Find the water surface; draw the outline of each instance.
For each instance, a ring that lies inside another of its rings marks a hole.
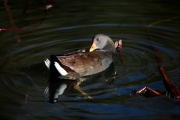
[[[163,66],[173,83],[180,89],[180,75],[180,58],[179,50],[180,42],[180,14],[179,1],[169,1],[153,0],[143,1],[145,0],[135,1],[116,0],[106,1],[102,0],[96,1],[55,1],[52,3],[53,7],[46,11],[44,5],[45,1],[25,0],[11,1],[5,0],[0,2],[0,28],[22,28],[19,30],[1,31],[0,34],[1,41],[0,42],[0,96],[0,116],[5,119],[57,119],[61,118],[66,119],[95,118],[108,119],[116,118],[129,119],[180,119],[180,108],[175,99],[169,99],[165,96],[166,90],[162,82],[163,78],[160,74],[151,44],[152,43],[160,58]],[[77,50],[82,48],[89,49],[92,37],[99,33],[107,34],[115,41],[121,39],[123,40],[123,51],[124,63],[120,60],[118,52],[114,57],[114,68],[117,73],[115,81],[115,86],[109,85],[104,81],[91,82],[93,84],[85,84],[80,87],[95,99],[92,100],[88,99],[81,95],[77,92],[73,93],[67,93],[59,97],[59,102],[55,104],[50,104],[43,94],[47,84],[49,72],[42,62],[52,54],[59,54]],[[162,93],[164,96],[163,98],[157,97],[145,98],[139,95],[134,95],[133,92],[146,86],[152,88]]]

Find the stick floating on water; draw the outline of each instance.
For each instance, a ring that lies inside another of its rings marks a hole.
[[[120,58],[120,60],[124,63],[125,62],[124,58],[122,54],[122,40],[121,39],[117,41],[116,40],[115,45],[116,51],[119,52]]]

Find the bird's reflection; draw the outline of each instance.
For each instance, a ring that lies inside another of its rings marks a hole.
[[[93,96],[89,96],[86,92],[81,90],[80,88],[78,89],[77,89],[73,87],[77,84],[77,80],[62,79],[55,77],[50,77],[48,83],[49,81],[49,85],[45,90],[45,96],[48,96],[49,98],[49,102],[54,103],[58,101],[58,96],[63,95],[65,93],[69,94],[74,93],[78,91],[78,92],[86,97],[91,98],[93,98]],[[99,73],[92,75],[83,77],[78,79],[82,79],[85,81],[80,85],[87,85],[92,84],[97,82],[101,82],[109,84],[112,84],[114,79],[115,74],[114,67],[113,62],[107,69]]]

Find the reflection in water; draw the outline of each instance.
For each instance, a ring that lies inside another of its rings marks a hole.
[[[80,93],[86,97],[92,99],[92,97],[90,96],[84,91],[79,88],[75,88],[75,84],[76,85],[78,81],[75,80],[65,79],[54,77],[50,77],[48,83],[49,81],[49,85],[45,90],[45,96],[49,96],[49,102],[57,102],[58,98],[58,96],[63,94],[64,93],[69,93],[71,94],[78,91]],[[84,79],[82,80],[86,82],[84,83],[83,81],[83,84],[92,84],[98,82],[105,82],[109,84],[113,84],[114,80],[114,76],[112,75],[115,75],[113,63],[107,68],[107,69],[99,73],[93,75],[85,76],[78,79]]]

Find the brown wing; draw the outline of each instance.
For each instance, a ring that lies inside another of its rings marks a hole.
[[[94,74],[102,71],[109,67],[109,66],[112,62],[112,54],[107,53],[103,52],[95,51],[97,52],[79,52],[79,53],[66,56],[57,56],[58,59],[61,63],[63,65],[78,73],[79,73],[80,76],[84,76]],[[67,71],[67,68],[63,68],[66,69]]]

